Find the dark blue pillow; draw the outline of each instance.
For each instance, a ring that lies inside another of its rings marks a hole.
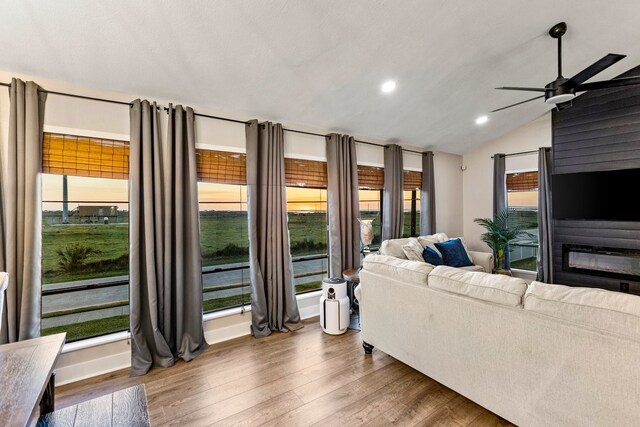
[[[429,247],[425,247],[422,254],[424,261],[435,266],[442,265],[443,261],[440,255],[433,249]]]
[[[435,243],[436,247],[441,254],[444,265],[452,267],[461,267],[472,266],[473,264],[468,255],[461,240],[458,238],[441,243]]]

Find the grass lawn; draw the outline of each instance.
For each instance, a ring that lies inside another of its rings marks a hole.
[[[128,274],[128,267],[115,263],[119,258],[127,256],[129,247],[128,238],[128,224],[97,224],[77,225],[43,225],[42,267],[44,283],[55,283]],[[216,212],[216,213],[203,212],[201,216],[201,244],[204,266],[218,265],[239,262],[248,261],[247,213]],[[289,222],[291,243],[294,250],[292,255],[300,255],[326,252],[326,215],[323,211],[317,213],[289,214]],[[87,268],[74,272],[60,272],[58,251],[74,243],[78,243],[92,248],[95,252],[86,259],[85,264],[91,265],[102,263],[101,268],[92,270]],[[242,252],[223,256],[215,254],[231,244],[236,245]],[[315,242],[315,248],[299,243],[305,241]],[[319,242],[325,246],[318,247]]]
[[[517,269],[535,271],[537,270],[537,261],[535,257],[528,257],[530,258],[520,259],[522,260],[512,261],[510,264],[512,269]]]
[[[42,335],[50,335],[65,332],[67,333],[66,340],[68,342],[90,337],[121,331],[129,329],[129,315],[121,315],[102,319],[83,322],[67,325],[63,325],[44,329],[41,331]]]

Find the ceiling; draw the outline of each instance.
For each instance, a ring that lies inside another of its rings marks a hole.
[[[640,64],[640,2],[633,0],[600,1],[526,0],[377,0],[302,0],[152,1],[0,1],[4,17],[0,30],[0,69],[157,99],[167,99],[205,109],[281,121],[290,126],[297,124],[460,154],[535,119],[551,109],[540,100],[491,115],[487,125],[475,126],[475,118],[493,109],[532,97],[534,93],[494,91],[500,85],[541,86],[556,78],[556,43],[546,33],[552,25],[564,19],[570,28],[563,40],[565,78],[570,76],[610,52],[629,55],[593,80],[610,78]],[[381,94],[380,85],[387,79],[397,80],[397,91],[390,95]]]

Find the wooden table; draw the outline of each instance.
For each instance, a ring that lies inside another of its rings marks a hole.
[[[46,410],[53,410],[53,367],[65,341],[66,334],[62,333],[3,345],[0,345],[0,425],[5,426],[22,426],[35,424],[40,413],[39,408],[41,401],[45,402]]]

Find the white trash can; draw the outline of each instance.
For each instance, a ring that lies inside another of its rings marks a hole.
[[[325,333],[333,335],[339,335],[346,332],[350,323],[350,301],[347,292],[347,285],[345,280],[336,278],[328,278],[323,280],[322,293],[320,301],[320,321],[322,329]]]

